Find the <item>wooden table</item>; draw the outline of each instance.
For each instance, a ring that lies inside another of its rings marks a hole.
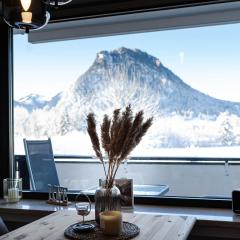
[[[182,240],[187,239],[190,232],[196,221],[194,217],[178,216],[147,215],[143,214],[123,213],[123,220],[128,221],[134,223],[140,227],[140,235],[134,239],[143,240]],[[54,213],[40,219],[11,232],[0,237],[1,240],[55,240],[68,239],[64,237],[64,230],[70,225],[81,220],[81,217],[77,215],[76,211],[63,210]],[[86,220],[94,219],[94,212],[90,212],[92,213],[86,217]]]

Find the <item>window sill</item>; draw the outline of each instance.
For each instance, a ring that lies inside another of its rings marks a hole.
[[[133,211],[139,213],[150,214],[173,215],[183,215],[192,216],[196,217],[198,221],[204,221],[233,222],[240,223],[240,216],[234,214],[231,209],[208,208],[194,207],[187,207],[165,206],[157,206],[149,205],[135,204],[134,209],[124,209],[124,211]],[[31,199],[31,200],[24,199],[17,203],[7,203],[3,200],[0,200],[0,216],[3,216],[5,214],[22,214],[32,216],[38,216],[42,215],[44,216],[52,213],[56,211],[64,209],[75,210],[74,204],[69,205],[68,207],[64,207],[46,204],[44,200],[35,200]]]

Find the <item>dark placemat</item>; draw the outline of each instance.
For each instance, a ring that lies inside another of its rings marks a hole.
[[[107,240],[105,239],[114,240],[127,240],[135,237],[139,234],[140,230],[139,227],[134,224],[127,222],[123,222],[123,230],[120,236],[108,236],[104,235],[98,224],[93,220],[91,221],[87,221],[84,223],[90,223],[95,225],[95,229],[93,232],[85,233],[76,233],[73,229],[74,224],[70,226],[65,230],[64,235],[68,238],[74,240],[93,240],[91,239],[98,240]]]

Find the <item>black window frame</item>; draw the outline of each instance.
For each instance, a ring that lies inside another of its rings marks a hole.
[[[13,81],[13,31],[4,23],[0,21],[1,43],[0,66],[0,117],[0,137],[1,141],[0,148],[0,184],[0,196],[3,197],[3,179],[13,176],[14,169],[14,165],[13,163],[14,159],[13,142],[13,85],[12,87]]]
[[[0,169],[0,178],[1,182],[5,178],[13,175],[14,169],[13,142],[14,138],[13,133],[13,31],[6,24],[2,23],[0,24],[2,44],[1,42],[2,49],[0,57],[0,93],[1,95],[0,110],[1,119],[0,117],[0,137],[2,141],[0,145],[1,160]],[[192,207],[208,207],[231,208],[231,199],[190,198],[172,197],[163,197],[159,198],[153,197],[135,197],[135,203],[145,204],[168,205]],[[65,21],[70,19],[98,17],[107,15],[124,14],[130,11],[127,11],[128,1],[122,1],[113,10],[106,13],[102,8],[97,9],[97,5],[94,5],[89,13],[88,11],[84,16],[83,6],[81,6],[81,11],[74,6],[75,10],[71,18],[70,14],[72,8],[69,8],[64,14],[64,10],[62,10],[58,13],[54,10],[52,11],[53,15],[53,22]],[[162,6],[157,6],[156,0],[148,1],[148,6],[144,5],[140,0],[139,9],[137,5],[135,9],[128,9],[131,11],[137,11],[141,10],[142,12],[152,10],[152,6],[154,5],[154,9],[180,8],[184,6],[191,6],[235,2],[240,2],[238,1],[210,1],[212,0],[198,1],[197,5],[195,1],[182,1],[178,0],[174,1],[162,1]],[[47,199],[47,193],[31,192],[25,192],[23,196],[30,199]],[[2,184],[0,184],[0,194],[3,195]],[[114,1],[108,0],[109,4],[113,4]],[[122,5],[124,5],[124,10],[120,10]],[[74,199],[74,195],[69,197]],[[92,200],[93,196],[91,196]]]

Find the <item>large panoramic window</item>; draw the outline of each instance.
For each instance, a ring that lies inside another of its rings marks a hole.
[[[240,184],[238,166],[211,163],[199,164],[182,164],[167,163],[167,159],[185,158],[192,161],[196,158],[239,158],[240,146],[240,83],[239,79],[240,51],[239,39],[240,33],[240,24],[225,25],[132,34],[36,44],[28,43],[26,35],[14,35],[14,111],[15,155],[24,154],[23,138],[32,139],[52,139],[54,154],[66,156],[64,164],[56,163],[61,182],[71,188],[87,188],[94,184],[86,182],[87,177],[83,170],[76,169],[76,163],[67,164],[67,156],[94,156],[91,143],[86,131],[86,115],[90,112],[94,112],[99,122],[105,113],[110,114],[116,108],[124,108],[130,103],[134,112],[143,110],[146,117],[154,116],[154,123],[140,144],[131,155],[135,160],[139,157],[145,163],[129,165],[127,169],[123,169],[123,173],[136,180],[137,184],[167,184],[169,188],[168,196],[211,196],[230,197],[231,190]],[[152,157],[155,161],[166,158],[165,162],[160,164],[154,163],[148,164]],[[201,189],[195,187],[201,182]]]

